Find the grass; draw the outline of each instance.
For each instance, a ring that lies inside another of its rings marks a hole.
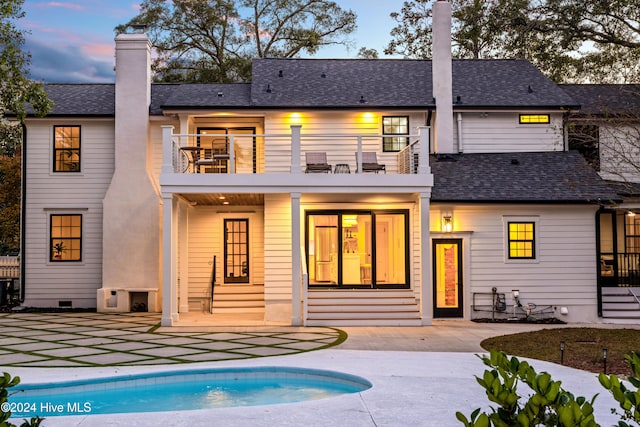
[[[496,349],[514,356],[532,358],[560,364],[595,373],[604,372],[603,348],[607,348],[606,372],[625,376],[630,374],[631,370],[624,359],[624,355],[634,351],[640,354],[640,330],[632,329],[569,328],[554,328],[530,332],[494,337],[482,341],[481,345],[485,350]],[[565,342],[565,350],[561,361],[560,341]]]

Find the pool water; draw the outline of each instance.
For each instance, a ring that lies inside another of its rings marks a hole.
[[[175,371],[131,376],[35,385],[20,385],[10,389],[9,406],[13,417],[102,414],[119,413],[175,411],[217,408],[224,407],[265,405],[313,400],[362,391],[371,387],[371,383],[360,377],[331,371],[296,368],[265,367],[261,368],[246,368]]]

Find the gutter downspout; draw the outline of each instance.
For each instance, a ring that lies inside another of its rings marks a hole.
[[[457,115],[457,123],[458,143],[458,150],[459,154],[464,152],[464,148],[462,130],[462,113],[458,112]]]
[[[21,125],[22,129],[21,166],[21,204],[20,227],[20,302],[23,303],[25,298],[25,273],[26,269],[25,264],[25,250],[26,244],[25,229],[24,229],[26,222],[26,198],[27,190],[26,181],[27,183],[26,175],[27,157],[26,153],[27,145],[27,130],[26,126],[23,122]]]

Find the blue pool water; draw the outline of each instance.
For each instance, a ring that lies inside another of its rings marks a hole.
[[[237,406],[249,406],[296,402],[308,400],[313,400],[366,390],[371,387],[371,383],[361,377],[330,371],[298,368],[262,367],[258,368],[236,368],[177,371],[48,384],[32,385],[20,384],[10,390],[8,406],[2,411],[11,410],[13,417],[102,414],[140,412],[177,411]]]

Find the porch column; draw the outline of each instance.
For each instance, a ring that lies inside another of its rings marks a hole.
[[[188,253],[189,249],[188,242],[188,223],[189,207],[185,201],[178,202],[177,223],[177,235],[182,237],[177,239],[178,241],[180,261],[179,263],[182,267],[179,272],[179,277],[178,281],[179,285],[179,304],[178,313],[185,313],[189,311],[188,298],[189,287],[188,272]]]
[[[301,284],[302,280],[301,265],[301,236],[300,203],[301,193],[291,193],[291,220],[292,252],[292,326],[300,326],[303,324],[301,310]]]
[[[174,173],[173,163],[174,155],[173,156],[172,135],[174,127],[171,125],[161,125],[162,131],[162,139],[163,143],[162,146],[163,150],[162,159],[162,173]]]
[[[424,175],[430,173],[429,160],[429,148],[430,126],[418,126],[419,139],[420,143],[419,148],[418,174]]]
[[[291,164],[291,173],[294,174],[301,173],[301,166],[300,162],[301,154],[301,125],[291,125]]]
[[[430,205],[430,193],[422,192],[419,194],[420,200],[420,226],[421,256],[420,262],[421,280],[420,294],[421,309],[422,325],[431,325],[433,318],[433,297],[431,265],[431,250],[429,213]]]
[[[176,224],[177,216],[177,199],[173,197],[173,193],[162,193],[162,290],[162,307],[161,326],[172,326],[179,318],[177,310],[177,239],[176,232],[177,228]]]

